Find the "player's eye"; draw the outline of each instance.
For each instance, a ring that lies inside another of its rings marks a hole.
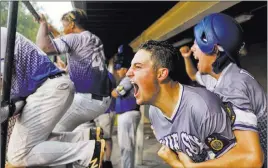
[[[134,67],[136,68],[134,69],[139,69],[143,68],[139,65],[137,63]]]

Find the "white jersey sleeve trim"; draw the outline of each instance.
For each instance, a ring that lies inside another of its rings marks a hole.
[[[233,107],[234,113],[235,111],[236,118],[233,126],[233,130],[237,130],[235,129],[242,130],[248,130],[257,131],[257,117],[253,112],[239,109],[235,107]]]
[[[196,80],[200,85],[206,86],[205,85],[205,84],[202,79],[202,77],[199,71],[197,71],[196,76],[195,74]]]

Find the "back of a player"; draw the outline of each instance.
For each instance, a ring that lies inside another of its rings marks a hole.
[[[267,157],[267,97],[264,90],[258,82],[254,78],[250,73],[243,69],[239,68],[233,64],[228,69],[226,73],[218,83],[214,91],[218,96],[220,96],[223,102],[232,102],[234,110],[236,115],[236,119],[233,126],[233,130],[245,130],[259,132],[261,144],[264,151],[265,157],[265,162]]]

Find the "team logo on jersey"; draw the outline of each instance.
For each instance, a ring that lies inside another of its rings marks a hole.
[[[217,133],[214,133],[212,134],[205,139],[205,142],[208,147],[217,155],[218,155],[225,151],[223,150],[225,149],[232,145],[233,143],[234,145],[235,139],[230,139],[222,135]]]
[[[221,150],[223,147],[223,142],[221,140],[215,139],[216,140],[212,140],[210,143],[211,148],[217,151]]]

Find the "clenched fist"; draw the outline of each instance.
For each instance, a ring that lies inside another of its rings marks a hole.
[[[171,150],[170,148],[163,145],[159,150],[157,154],[159,154],[157,155],[173,168],[175,167],[178,168],[184,168],[183,164],[180,161],[176,153]]]
[[[181,55],[185,58],[186,58],[190,57],[192,52],[188,46],[184,46],[180,48]]]

